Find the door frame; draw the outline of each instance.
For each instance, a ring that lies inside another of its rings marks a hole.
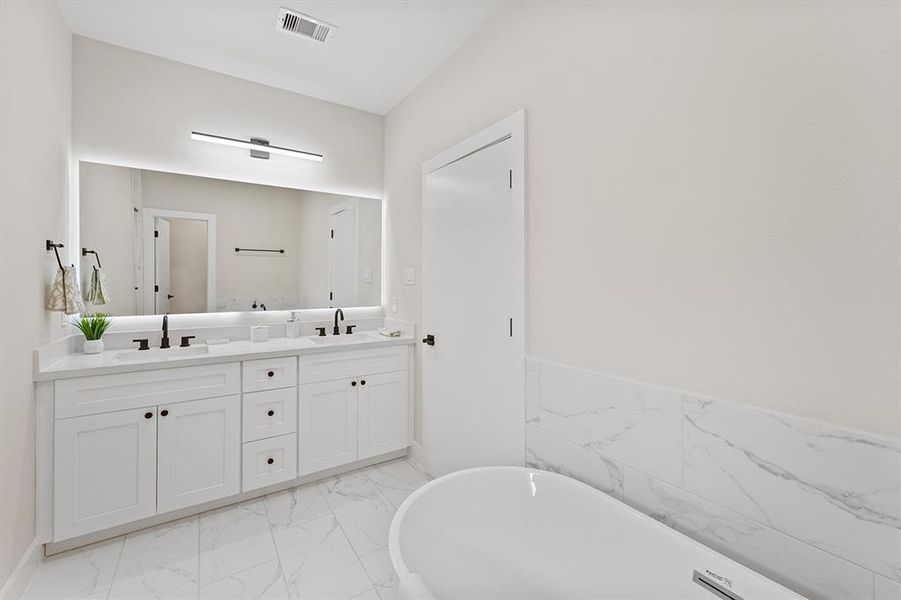
[[[144,207],[142,211],[143,279],[142,293],[144,308],[144,314],[154,314],[155,300],[154,292],[155,278],[155,268],[154,259],[155,253],[154,240],[155,218],[173,218],[205,221],[207,225],[207,312],[215,312],[216,280],[216,215],[212,213],[191,212],[167,209]]]
[[[523,396],[522,401],[525,406],[525,383],[526,375],[525,362],[528,350],[528,272],[527,185],[528,179],[526,109],[520,109],[422,163],[420,189],[422,203],[426,202],[426,179],[429,174],[489,147],[508,140],[512,145],[514,167],[510,177],[511,193],[514,209],[514,221],[513,226],[515,245],[514,257],[520,257],[513,266],[517,292],[514,297],[513,312],[514,325],[518,321],[521,334],[517,339],[522,368],[521,372]],[[421,384],[414,395],[419,411],[410,411],[410,425],[411,457],[429,470],[428,459],[424,447],[426,434],[425,419],[421,416],[419,440],[415,435],[415,428],[412,422],[414,412],[423,415],[423,389]],[[423,283],[429,275],[423,267],[421,277]],[[418,346],[417,351],[421,362],[422,347]],[[425,222],[421,221],[420,225],[424,232]]]
[[[354,209],[353,238],[354,243],[353,262],[353,291],[355,299],[359,290],[359,223],[360,213],[359,200],[355,198],[331,206],[329,210],[329,225],[330,231],[334,229],[333,222],[334,216],[345,210]],[[349,308],[345,307],[336,306],[331,296],[334,290],[334,283],[333,273],[335,264],[334,247],[334,238],[330,235],[329,240],[328,253],[329,259],[328,269],[329,291],[330,295],[329,302],[330,308]],[[357,301],[353,306],[360,305]]]

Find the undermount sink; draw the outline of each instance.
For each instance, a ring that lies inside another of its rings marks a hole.
[[[207,355],[209,354],[209,348],[204,345],[198,345],[185,348],[177,347],[165,349],[153,348],[149,350],[141,350],[133,349],[129,350],[115,351],[112,360],[116,362],[123,362],[127,363],[138,362],[152,362]]]

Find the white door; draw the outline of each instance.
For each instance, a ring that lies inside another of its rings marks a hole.
[[[154,234],[154,254],[155,306],[156,314],[167,314],[169,310],[169,301],[171,297],[170,274],[171,267],[170,262],[170,223],[164,219],[156,218]]]
[[[350,307],[359,305],[357,294],[357,206],[351,205],[331,213],[330,222],[331,229],[330,246],[330,307]]]
[[[156,511],[156,465],[157,423],[156,406],[59,420],[55,422],[54,454],[54,542],[152,516]]]
[[[347,379],[299,386],[299,474],[306,474],[349,463],[357,460],[357,395],[358,379]]]
[[[234,395],[159,406],[158,469],[158,512],[165,512],[235,494],[240,491],[241,424],[241,396]]]
[[[407,448],[407,371],[400,371],[367,376],[359,378],[358,395],[358,460],[397,450]]]
[[[434,335],[434,346],[423,346],[423,440],[429,472],[436,476],[460,469],[486,465],[522,465],[524,460],[524,194],[512,191],[513,173],[522,151],[509,136],[497,138],[460,154],[430,173],[424,166],[423,223],[423,335]]]

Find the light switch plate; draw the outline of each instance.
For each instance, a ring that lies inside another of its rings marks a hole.
[[[372,269],[370,268],[365,268],[363,272],[363,282],[366,283],[371,283],[372,281]]]
[[[397,297],[391,297],[390,301],[391,307],[391,312],[393,313],[397,313],[398,309]]]
[[[408,267],[403,269],[403,279],[405,285],[415,285],[415,269],[411,267]]]

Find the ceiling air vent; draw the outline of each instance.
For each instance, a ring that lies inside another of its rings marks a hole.
[[[325,42],[327,37],[335,27],[304,14],[284,8],[280,8],[278,17],[277,26],[280,30],[320,42]]]

